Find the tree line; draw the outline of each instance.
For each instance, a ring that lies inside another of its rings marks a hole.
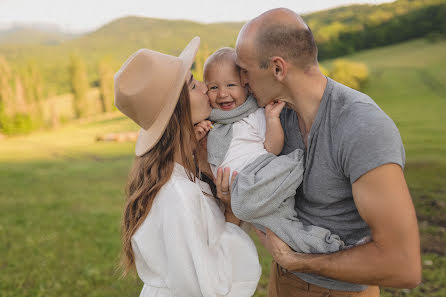
[[[28,62],[24,66],[14,70],[5,59],[0,56],[0,133],[8,135],[27,133],[41,128],[58,126],[61,120],[56,104],[55,100],[49,100],[39,66],[34,62]],[[92,101],[99,100],[100,112],[109,112],[115,109],[113,102],[114,98],[113,83],[113,78],[114,72],[107,59],[103,59],[97,63],[97,70],[99,74],[99,79],[96,83],[99,90],[99,95],[97,99],[89,95],[91,87],[88,78],[87,70],[83,58],[73,53],[70,58],[69,69],[68,68],[71,90],[71,107],[74,119],[79,119],[91,114]]]
[[[365,23],[361,29],[339,33],[327,41],[318,43],[319,55],[320,60],[328,59],[346,55],[365,49],[367,49],[394,44],[416,38],[427,36],[429,40],[433,41],[446,38],[446,4],[429,6],[410,11],[406,14],[394,16],[385,22],[376,25],[372,25]]]

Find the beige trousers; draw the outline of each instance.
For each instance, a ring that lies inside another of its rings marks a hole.
[[[375,286],[369,286],[366,290],[358,292],[340,291],[332,290],[320,287],[316,285],[305,282],[295,275],[285,270],[274,261],[272,261],[268,289],[268,297],[379,297],[380,295],[379,287]]]

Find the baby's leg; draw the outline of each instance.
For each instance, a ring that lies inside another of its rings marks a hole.
[[[333,252],[342,248],[344,244],[337,235],[333,235],[329,230],[315,226],[308,226],[301,223],[297,217],[294,207],[294,198],[297,189],[303,178],[303,151],[296,150],[289,154],[278,157],[272,154],[266,154],[258,158],[239,172],[232,189],[231,207],[234,213],[239,219],[252,223],[256,226],[264,226],[269,228],[296,251],[310,253],[320,253]]]

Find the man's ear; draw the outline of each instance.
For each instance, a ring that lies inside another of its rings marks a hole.
[[[274,56],[271,60],[271,63],[273,74],[278,81],[283,81],[285,78],[287,74],[288,68],[288,66],[286,62],[283,58],[278,56]]]

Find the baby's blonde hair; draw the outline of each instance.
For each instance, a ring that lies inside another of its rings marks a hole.
[[[214,52],[211,56],[209,56],[204,65],[203,73],[203,77],[205,81],[209,71],[210,67],[218,63],[226,62],[227,63],[232,63],[234,67],[234,69],[238,72],[240,70],[236,63],[236,53],[235,49],[228,47],[223,47]]]

